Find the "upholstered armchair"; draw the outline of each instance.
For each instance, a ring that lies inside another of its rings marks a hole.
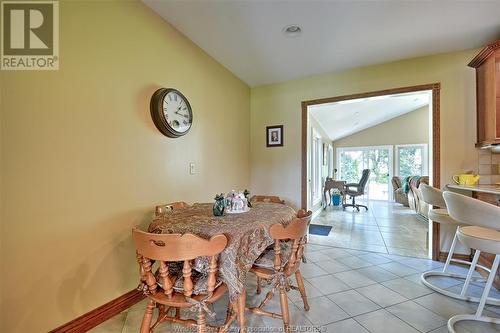
[[[394,176],[391,181],[392,183],[393,189],[394,199],[396,203],[399,203],[407,207],[409,207],[408,197],[404,190],[402,186],[402,180],[399,176]]]
[[[418,214],[423,216],[427,216],[427,210],[428,206],[422,199],[422,195],[419,187],[421,183],[429,184],[429,176],[423,176],[422,177],[416,176],[411,176],[408,180],[409,184],[409,188],[405,192],[404,183],[407,178],[401,178],[396,176],[392,178],[392,183],[394,191],[394,198],[395,202],[399,203],[414,210]]]
[[[410,191],[408,194],[408,200],[410,208],[414,210],[418,214],[422,216],[427,217],[428,208],[428,204],[424,203],[421,191],[419,187],[421,183],[429,185],[429,177],[427,176],[417,177],[419,176],[415,176],[410,179],[409,183],[410,187]]]

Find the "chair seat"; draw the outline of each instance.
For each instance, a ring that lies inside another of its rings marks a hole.
[[[348,196],[354,195],[358,195],[361,193],[357,190],[351,190],[347,189],[346,191],[345,189],[345,194],[350,195]]]
[[[269,279],[274,273],[274,270],[270,268],[265,268],[256,266],[252,266],[252,267],[250,270],[250,272],[254,273],[256,276],[265,280]]]
[[[459,225],[459,223],[450,217],[449,213],[448,213],[447,209],[443,209],[439,208],[440,209],[430,209],[428,213],[428,218],[433,221],[438,223]]]
[[[274,248],[270,248],[268,247],[259,257],[254,263],[254,266],[264,268],[268,268],[272,269],[274,267],[274,263],[275,253]],[[282,265],[285,265],[287,262],[291,252],[291,245],[287,242],[281,242],[281,251]]]
[[[460,228],[458,232],[458,237],[461,242],[468,247],[482,251],[494,254],[500,254],[500,232],[493,229],[475,226],[466,226]]]

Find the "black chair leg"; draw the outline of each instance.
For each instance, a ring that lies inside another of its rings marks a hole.
[[[356,208],[359,213],[360,210],[358,206],[355,202],[355,196],[353,196],[352,199],[352,207]]]
[[[361,207],[362,207],[366,209],[366,211],[368,211],[368,207],[364,205],[359,205],[359,204],[356,206]]]
[[[356,204],[355,199],[356,196],[352,196],[352,203],[348,204],[343,204],[343,209],[344,211],[346,207],[351,207],[356,208],[356,209],[359,213],[360,209],[359,207],[362,207],[366,209],[366,211],[368,211],[368,207],[364,205],[358,204]]]
[[[357,209],[358,213],[360,211],[359,207],[362,207],[366,209],[367,212],[368,208],[368,207],[364,205],[358,204],[355,203],[355,197],[353,197],[353,203]]]

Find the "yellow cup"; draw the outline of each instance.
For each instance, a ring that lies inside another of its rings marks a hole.
[[[465,174],[461,174],[457,175],[454,175],[452,178],[454,182],[460,185],[474,185],[478,182],[480,177],[479,175]]]

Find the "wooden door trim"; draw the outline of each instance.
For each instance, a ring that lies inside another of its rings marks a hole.
[[[394,94],[431,90],[432,92],[432,140],[433,164],[432,168],[433,172],[433,186],[437,188],[441,188],[440,173],[440,83],[427,84],[404,87],[394,88],[376,91],[324,98],[303,101],[301,104],[302,110],[302,142],[301,190],[301,207],[307,209],[307,126],[308,106],[336,102],[346,100],[371,97]],[[438,259],[440,254],[439,241],[439,224],[433,222],[433,233],[432,256],[434,260]]]

